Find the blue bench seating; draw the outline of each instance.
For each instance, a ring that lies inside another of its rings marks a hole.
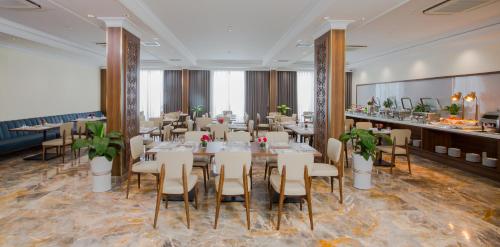
[[[98,117],[104,116],[101,111],[97,111],[95,112],[88,112],[59,115],[41,117],[24,119],[4,121],[0,121],[0,155],[4,155],[10,153],[27,149],[41,145],[43,138],[43,133],[36,133],[16,131],[9,131],[9,129],[20,127],[24,125],[29,126],[37,125],[41,124],[41,119],[45,119],[49,123],[69,122],[79,118],[84,118],[89,116],[89,114],[93,114]],[[59,132],[58,128],[53,130],[47,131],[47,140],[53,139],[57,137]]]

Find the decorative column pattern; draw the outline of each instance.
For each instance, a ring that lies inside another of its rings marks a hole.
[[[328,79],[329,69],[328,52],[329,54],[329,37],[328,33],[315,40],[314,45],[314,54],[315,76],[314,90],[315,92],[315,105],[314,128],[314,147],[319,151],[324,154],[326,153],[326,146],[328,138],[328,93],[329,83]]]
[[[139,92],[138,83],[139,73],[140,39],[120,26],[108,27],[107,32],[107,55],[106,84],[106,102],[107,124],[107,131],[120,131],[124,136],[125,148],[121,153],[119,157],[116,157],[113,163],[112,174],[114,176],[120,177],[126,173],[128,168],[128,162],[130,155],[129,139],[139,133]]]

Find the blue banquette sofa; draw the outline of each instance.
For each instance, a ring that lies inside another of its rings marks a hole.
[[[15,131],[9,131],[9,129],[20,127],[24,125],[28,126],[41,124],[41,119],[45,119],[49,123],[53,123],[68,122],[79,118],[83,118],[87,117],[91,114],[99,117],[103,116],[103,112],[97,111],[95,112],[88,112],[67,114],[32,118],[6,121],[0,121],[0,155],[4,155],[10,153],[34,147],[41,145],[43,138],[43,133],[35,133]],[[47,140],[53,139],[57,137],[59,133],[58,128],[47,132]]]

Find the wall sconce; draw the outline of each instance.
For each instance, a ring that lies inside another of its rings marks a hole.
[[[462,110],[461,113],[461,118],[464,119],[464,98],[462,98],[462,94],[461,92],[457,92],[455,93],[450,97],[452,102],[455,102],[460,100],[461,99],[462,99],[461,110]]]
[[[478,99],[475,92],[473,91],[472,91],[464,97],[464,100],[470,102],[475,101],[475,119],[477,122],[478,118]]]

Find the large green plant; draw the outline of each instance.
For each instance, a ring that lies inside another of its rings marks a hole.
[[[351,141],[353,144],[353,149],[354,153],[361,155],[364,159],[368,161],[370,157],[375,160],[377,140],[380,138],[382,138],[389,143],[391,143],[390,139],[387,135],[381,134],[374,134],[373,131],[369,130],[353,128],[350,132],[343,133],[340,137],[340,140],[345,143],[347,143],[347,141]]]
[[[117,131],[112,131],[106,134],[104,124],[99,121],[86,122],[86,127],[90,133],[89,138],[85,139],[76,139],[72,146],[73,151],[74,150],[82,148],[88,148],[88,153],[90,161],[91,160],[96,157],[105,157],[108,161],[112,161],[124,146],[123,142],[123,138],[121,133]]]
[[[287,115],[288,110],[290,110],[292,109],[285,104],[281,104],[283,105],[278,105],[277,108],[278,112],[279,112],[283,115]]]
[[[383,103],[384,107],[386,108],[390,108],[392,107],[394,102],[389,98],[387,98]]]
[[[194,117],[200,116],[198,115],[202,113],[204,108],[203,105],[198,105],[194,107],[190,110],[194,113]]]
[[[458,104],[455,103],[451,104],[452,105],[446,107],[446,109],[450,114],[451,115],[457,115],[460,111],[461,107]]]

